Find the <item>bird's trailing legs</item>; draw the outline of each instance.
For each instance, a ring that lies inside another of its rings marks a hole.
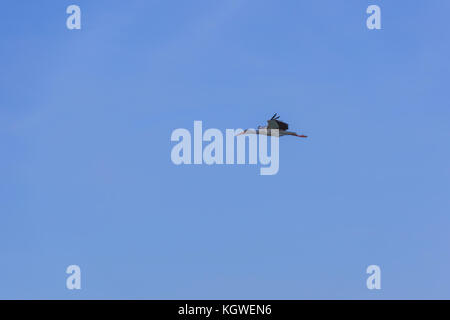
[[[307,136],[305,135],[298,135],[297,133],[293,132],[286,132],[287,135],[290,135],[303,138],[307,138]]]

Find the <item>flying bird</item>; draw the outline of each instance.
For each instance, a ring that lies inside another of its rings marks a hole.
[[[267,119],[268,126],[258,126],[258,129],[247,129],[237,135],[248,134],[260,134],[270,136],[282,136],[289,135],[304,138],[308,137],[305,135],[299,135],[294,132],[288,131],[288,124],[282,121],[278,120],[280,117],[276,112],[269,121]],[[272,132],[273,129],[278,129],[278,135],[275,131]]]

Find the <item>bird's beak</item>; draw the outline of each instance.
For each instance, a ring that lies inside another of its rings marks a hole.
[[[234,136],[237,136],[245,134],[246,131],[243,131],[239,133]]]

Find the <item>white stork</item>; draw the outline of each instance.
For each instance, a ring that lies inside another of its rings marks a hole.
[[[269,121],[268,119],[267,121],[268,125],[266,126],[258,126],[258,129],[247,129],[237,135],[248,134],[260,134],[270,136],[282,136],[289,135],[303,138],[307,138],[307,136],[305,135],[299,135],[295,132],[287,131],[288,129],[288,124],[279,120],[278,120],[280,116],[278,116],[276,112]],[[272,129],[278,129],[278,133],[277,135],[274,131],[272,135]]]

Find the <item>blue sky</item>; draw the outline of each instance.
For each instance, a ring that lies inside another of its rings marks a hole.
[[[449,1],[417,1],[255,1],[251,0],[207,1],[8,1],[0,9],[0,137],[2,152],[0,163],[0,298],[119,299],[367,299],[450,298],[450,210],[450,97],[448,86],[450,67]],[[288,136],[280,139],[280,170],[276,176],[261,176],[257,165],[176,166],[170,161],[171,133],[176,128],[192,129],[194,120],[202,120],[204,128],[247,128],[262,124],[277,111],[292,129],[309,135],[307,141]],[[72,3],[82,7],[82,30],[67,30],[65,8]],[[367,30],[365,9],[372,3],[381,6],[382,30]],[[382,290],[367,290],[365,268],[372,264],[381,266]],[[66,290],[67,265],[78,264],[82,272],[82,290]]]

